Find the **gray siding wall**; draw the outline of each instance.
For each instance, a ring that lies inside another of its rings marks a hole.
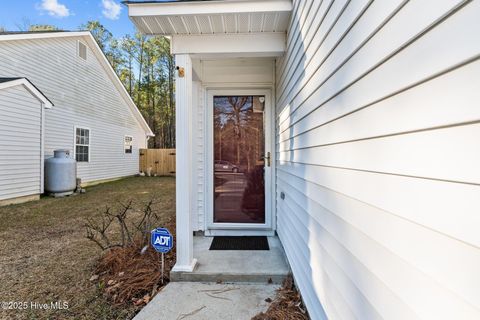
[[[78,163],[78,174],[83,182],[114,178],[136,174],[139,169],[139,148],[145,147],[145,133],[134,117],[131,111],[89,47],[86,61],[77,56],[77,41],[82,38],[57,38],[53,39],[43,39],[4,41],[0,43],[0,76],[18,76],[27,77],[56,105],[51,109],[46,111],[45,157],[53,157],[53,150],[60,148],[74,149],[74,126],[78,126],[90,128],[91,140],[90,163]],[[124,135],[134,136],[133,154],[124,154]]]
[[[15,198],[25,196],[41,194],[41,145],[42,105],[40,101],[36,98],[25,88],[21,85],[0,90],[0,193],[0,200]]]
[[[278,232],[284,246],[296,280],[313,319],[480,319],[480,249],[480,150],[478,144],[480,133],[480,79],[480,1],[366,1],[329,0],[319,1],[294,0],[294,9],[285,56],[277,61],[277,206]],[[287,195],[284,201],[278,195],[283,191]]]

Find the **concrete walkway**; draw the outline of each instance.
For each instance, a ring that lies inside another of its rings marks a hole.
[[[264,311],[268,308],[269,303],[264,300],[268,298],[273,299],[278,285],[268,284],[218,284],[194,282],[171,282],[159,293],[155,297],[133,320],[178,320],[182,319],[209,320],[249,320],[258,313]]]

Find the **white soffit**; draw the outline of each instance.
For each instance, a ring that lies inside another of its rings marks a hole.
[[[183,35],[216,34],[261,33],[269,33],[276,32],[285,33],[288,27],[292,6],[292,0],[262,0],[258,1],[246,0],[225,0],[221,1],[187,1],[165,2],[138,2],[128,1],[124,3],[128,6],[130,17],[141,33],[152,35]]]

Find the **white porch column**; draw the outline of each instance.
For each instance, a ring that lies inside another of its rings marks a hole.
[[[192,272],[195,266],[197,260],[193,258],[193,232],[191,223],[192,181],[192,123],[192,62],[189,54],[180,54],[175,56],[176,67],[183,68],[184,72],[183,77],[179,76],[179,72],[177,72],[176,81],[176,91],[175,95],[176,101],[176,238],[177,258],[176,263],[172,271],[177,272]]]

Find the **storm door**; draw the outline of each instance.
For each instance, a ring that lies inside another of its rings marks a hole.
[[[265,169],[271,165],[270,152],[266,152],[265,143],[265,96],[257,95],[228,96],[214,95],[213,101],[213,223],[256,224],[265,224],[266,220],[265,199]]]

